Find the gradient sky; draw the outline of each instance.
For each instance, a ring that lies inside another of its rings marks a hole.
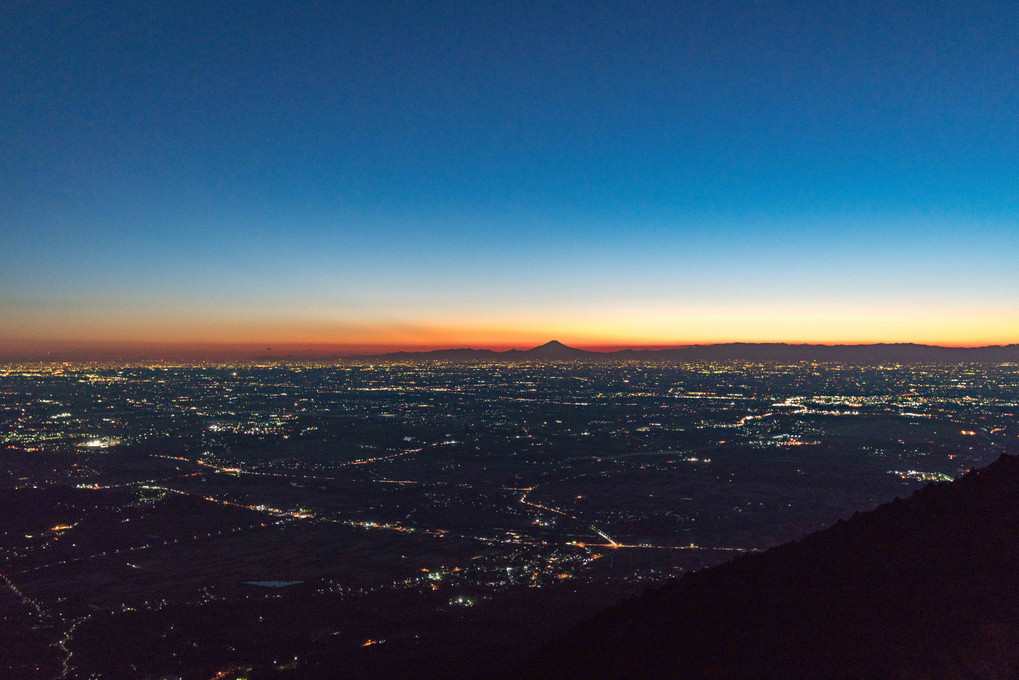
[[[0,350],[133,343],[282,343],[357,347],[518,346],[556,339],[579,346],[658,346],[721,341],[1019,343],[1019,6],[1010,2],[436,2],[39,3],[7,2],[0,16]]]

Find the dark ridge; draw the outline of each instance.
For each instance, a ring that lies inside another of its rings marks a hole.
[[[453,349],[434,350],[422,352],[397,352],[359,358],[380,359],[392,361],[405,361],[422,360],[459,362],[460,361],[483,361],[497,359],[501,353],[492,350],[480,349],[457,348]]]
[[[823,679],[895,679],[1019,678],[1019,457],[1004,455],[996,462],[951,483],[931,484],[905,500],[898,499],[797,541],[695,573],[616,606],[587,621],[530,660],[525,678]]]
[[[793,363],[807,361],[847,363],[871,365],[885,363],[958,363],[967,362],[1000,363],[1019,362],[1019,344],[968,348],[912,344],[826,345],[767,343],[732,343],[691,346],[658,350],[642,350],[628,349],[610,352],[598,352],[573,348],[554,340],[540,346],[525,350],[496,351],[485,349],[452,349],[421,352],[399,352],[368,356],[346,357],[346,360],[408,362],[417,361],[468,362],[502,361],[573,361],[606,362],[632,361],[685,362],[730,361]]]
[[[557,341],[553,340],[540,346],[521,352],[521,357],[527,360],[566,360],[589,359],[593,357],[598,358],[599,353],[569,347]]]

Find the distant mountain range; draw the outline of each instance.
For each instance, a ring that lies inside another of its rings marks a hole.
[[[905,500],[898,499],[797,541],[687,575],[663,587],[619,604],[586,622],[534,658],[524,678],[603,679],[767,680],[897,678],[904,679],[1019,678],[1019,457],[1004,455],[996,462],[950,483],[930,485]]]
[[[737,360],[755,362],[792,362],[809,361],[870,364],[883,363],[950,363],[973,362],[998,363],[1019,362],[1019,344],[970,348],[950,347],[915,344],[823,345],[771,343],[732,343],[690,346],[660,350],[630,349],[608,352],[599,352],[573,348],[554,340],[539,346],[525,350],[496,351],[485,349],[447,349],[419,352],[398,352],[369,356],[345,357],[349,360],[363,360],[401,362],[425,361],[470,363],[475,362],[502,361],[510,362],[551,361],[614,362],[633,360],[669,362],[692,362]]]

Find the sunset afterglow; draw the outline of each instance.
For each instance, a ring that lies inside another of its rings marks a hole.
[[[554,338],[582,347],[670,346],[722,342],[1003,344],[1019,342],[1019,238],[1017,101],[1014,27],[991,10],[959,5],[982,29],[974,34],[923,12],[831,12],[805,4],[796,20],[764,8],[642,6],[560,11],[538,3],[452,9],[339,4],[331,9],[254,4],[243,9],[198,7],[193,15],[137,6],[67,10],[25,7],[7,65],[4,167],[0,357],[108,348],[206,347],[313,346],[341,353],[458,346],[526,347]]]

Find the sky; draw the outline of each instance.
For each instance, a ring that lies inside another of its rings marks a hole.
[[[1019,342],[1019,10],[1013,2],[483,2],[14,2],[0,11],[0,356],[119,347],[327,347],[349,352],[463,346],[527,348],[553,338],[580,347],[658,347],[718,342],[1002,344]]]

